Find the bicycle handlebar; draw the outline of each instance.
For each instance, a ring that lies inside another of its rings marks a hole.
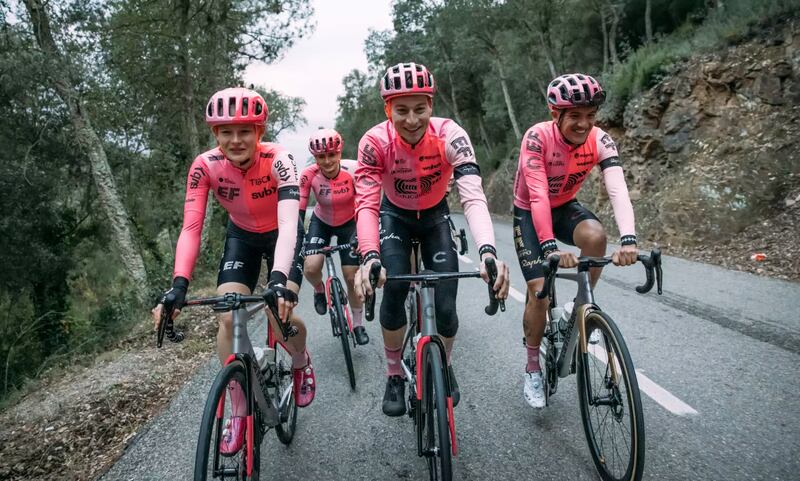
[[[645,267],[646,279],[644,284],[635,288],[636,292],[643,294],[649,292],[655,283],[657,286],[657,294],[662,295],[663,276],[661,262],[661,250],[657,248],[652,250],[650,255],[638,254],[637,259]],[[543,268],[545,275],[545,282],[542,290],[536,293],[536,297],[540,299],[547,297],[551,289],[557,273],[560,260],[560,256],[553,254],[547,258],[547,263],[543,264]],[[613,262],[611,256],[600,257],[582,256],[578,258],[579,266],[579,270],[594,267],[602,267]]]
[[[238,309],[246,304],[264,302],[277,321],[283,335],[284,342],[298,333],[297,327],[293,326],[288,322],[283,322],[280,318],[278,311],[278,294],[271,289],[266,289],[262,295],[247,295],[236,293],[227,293],[221,296],[202,298],[189,299],[180,307],[212,305],[215,312],[226,312]],[[178,306],[174,305],[174,297],[167,296],[161,314],[157,336],[157,347],[161,348],[165,334],[171,342],[181,342],[185,337],[183,333],[174,329],[172,314]]]
[[[408,274],[388,276],[385,282],[434,282],[445,280],[464,278],[480,277],[480,272],[436,272],[427,271],[417,274]],[[497,299],[493,287],[497,277],[497,268],[493,258],[487,258],[486,263],[487,271],[490,279],[488,284],[489,296],[489,304],[485,308],[486,315],[494,315],[497,311],[499,306],[502,311],[505,311],[505,305],[503,300]],[[365,301],[365,316],[368,321],[372,321],[374,317],[375,294],[374,293],[380,273],[382,267],[380,262],[376,262],[371,265],[369,275],[370,283],[373,289],[373,295],[367,297]]]

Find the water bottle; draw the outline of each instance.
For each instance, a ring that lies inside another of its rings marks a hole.
[[[574,306],[574,302],[567,302],[564,306],[562,310],[561,315],[558,321],[558,325],[559,331],[563,334],[565,334],[568,326],[569,320],[571,316]]]

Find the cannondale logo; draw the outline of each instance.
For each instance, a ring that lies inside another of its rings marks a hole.
[[[583,178],[587,175],[589,171],[584,171],[582,172],[574,173],[569,175],[567,182],[564,188],[568,190],[577,184],[581,182]]]
[[[395,179],[395,191],[399,194],[408,195],[412,195],[417,193],[417,186],[415,180],[417,179]]]
[[[447,256],[446,252],[440,251],[435,253],[432,257],[433,262],[439,264],[446,262]]]
[[[440,170],[429,175],[423,176],[420,179],[420,183],[421,189],[423,194],[426,194],[430,192],[433,185],[441,179],[442,175]]]

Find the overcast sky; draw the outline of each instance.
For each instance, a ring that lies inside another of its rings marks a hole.
[[[281,60],[272,64],[254,63],[245,70],[245,81],[273,89],[288,95],[302,97],[306,102],[304,114],[309,123],[292,133],[283,133],[276,140],[297,156],[299,168],[310,155],[307,149],[307,141],[312,132],[320,127],[333,128],[337,109],[337,96],[344,93],[342,78],[354,68],[365,70],[367,65],[364,44],[369,29],[383,30],[391,28],[390,0],[313,0],[316,28],[312,34],[296,42]],[[345,142],[358,142],[358,139],[344,139]]]

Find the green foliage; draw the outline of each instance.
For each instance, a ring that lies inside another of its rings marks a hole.
[[[425,64],[436,76],[437,94],[434,101],[434,115],[454,118],[469,132],[485,174],[512,158],[520,142],[512,127],[512,118],[518,125],[521,133],[532,124],[549,118],[544,99],[547,84],[554,76],[571,72],[585,72],[600,78],[609,94],[608,102],[600,112],[605,123],[620,123],[625,106],[633,96],[658,82],[679,61],[696,52],[715,49],[745,34],[754,23],[785,13],[798,13],[800,0],[731,0],[702,2],[693,0],[650,0],[653,40],[647,40],[644,17],[647,0],[459,0],[428,2],[397,0],[393,2],[393,30],[372,33],[364,44],[369,64],[368,73],[353,71],[344,80],[345,94],[339,98],[338,129],[349,138],[360,138],[366,130],[384,118],[376,83],[387,67],[399,62],[413,61]],[[611,54],[612,46],[619,58],[615,65]]]
[[[213,137],[204,122],[203,111],[208,98],[218,89],[241,84],[245,65],[251,60],[274,61],[312,28],[309,0],[226,0],[211,2],[196,0],[132,0],[44,2],[57,46],[67,60],[64,65],[103,146],[152,286],[134,286],[120,263],[114,239],[97,194],[89,162],[77,144],[69,112],[54,89],[47,57],[37,46],[23,2],[0,0],[0,145],[0,202],[4,211],[0,221],[0,258],[5,270],[0,282],[0,399],[48,366],[66,362],[76,355],[104,349],[148,316],[134,296],[144,288],[151,298],[170,283],[174,249],[181,227],[187,170],[194,156],[214,146]],[[302,125],[304,100],[261,89],[270,106],[269,136]],[[227,217],[222,209],[216,208],[210,223],[208,243],[199,260],[193,285],[203,285],[215,275]]]

